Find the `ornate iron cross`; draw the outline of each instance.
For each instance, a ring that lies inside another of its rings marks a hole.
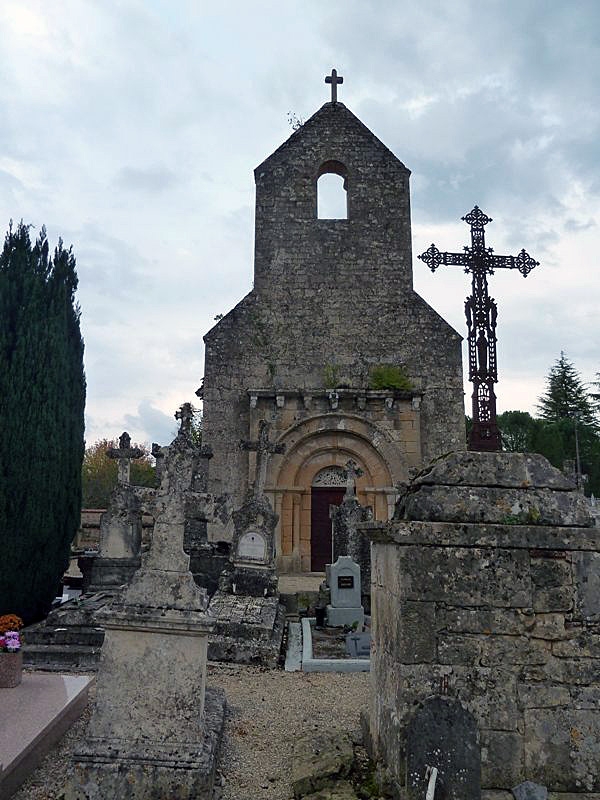
[[[493,220],[476,207],[461,219],[471,226],[471,247],[464,246],[462,253],[440,252],[433,244],[418,257],[434,271],[442,264],[463,266],[465,273],[472,273],[472,292],[465,302],[465,311],[468,331],[469,379],[473,384],[472,405],[473,424],[469,441],[469,449],[477,451],[496,451],[501,449],[500,433],[497,424],[494,385],[497,381],[496,333],[497,307],[495,300],[489,297],[487,279],[498,268],[518,269],[525,278],[539,264],[524,249],[516,256],[493,255],[493,249],[485,246],[484,226]]]
[[[343,77],[341,76],[338,77],[336,69],[332,69],[331,75],[325,77],[326,84],[331,84],[331,102],[336,104],[337,100],[337,85],[343,83]]]
[[[259,433],[257,441],[241,441],[240,446],[242,450],[256,451],[256,460],[255,479],[253,489],[254,498],[257,498],[263,495],[266,482],[267,466],[270,454],[280,454],[285,452],[285,445],[273,443],[269,441],[269,433],[270,425],[265,419],[259,421]]]

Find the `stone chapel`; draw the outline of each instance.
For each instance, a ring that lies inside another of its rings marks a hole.
[[[413,290],[412,271],[409,169],[350,111],[333,97],[255,170],[256,194],[254,288],[205,335],[205,377],[199,394],[204,400],[203,441],[215,451],[210,466],[210,492],[230,495],[233,507],[239,507],[255,479],[256,453],[239,446],[242,440],[257,440],[260,420],[269,421],[271,442],[284,446],[269,458],[265,492],[279,518],[276,533],[277,566],[280,572],[322,571],[331,558],[330,504],[340,504],[344,493],[344,466],[351,458],[362,472],[355,485],[359,502],[372,508],[376,520],[387,521],[393,513],[398,484],[407,482],[410,471],[447,452],[465,448],[461,336]],[[348,211],[342,219],[318,219],[319,178],[328,173],[338,175]],[[225,523],[209,525],[209,537],[216,541],[232,536]],[[384,386],[373,377],[386,373],[406,378],[399,386]]]

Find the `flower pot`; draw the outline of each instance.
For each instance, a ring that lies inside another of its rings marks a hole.
[[[22,668],[23,660],[22,651],[8,653],[4,652],[0,653],[0,688],[13,688],[20,684],[22,679]]]

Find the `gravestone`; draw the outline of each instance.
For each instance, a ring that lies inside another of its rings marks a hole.
[[[279,602],[278,583],[275,565],[275,529],[278,519],[264,493],[267,460],[270,454],[281,449],[269,441],[269,425],[264,419],[260,424],[258,441],[254,442],[242,442],[240,447],[257,451],[256,480],[243,505],[233,513],[234,534],[231,549],[231,563],[222,573],[219,583],[219,589],[212,598],[209,609],[217,624],[209,646],[209,659],[218,660],[275,665],[279,656],[284,626],[284,611]]]
[[[407,728],[406,753],[406,786],[409,800],[423,800],[426,794],[431,769],[436,767],[437,773],[434,796],[436,800],[480,800],[481,795],[480,774],[480,750],[477,726],[473,716],[462,705],[458,700],[436,695],[425,700],[413,716]]]
[[[117,483],[112,493],[108,510],[102,515],[100,523],[100,537],[98,554],[90,562],[88,591],[93,592],[114,589],[128,582],[141,562],[142,523],[140,501],[130,482],[131,459],[143,457],[144,453],[140,448],[131,447],[131,438],[127,432],[123,432],[119,439],[119,447],[107,449],[107,457],[117,460],[118,472]]]
[[[360,568],[349,556],[339,556],[335,563],[327,566],[328,584],[330,591],[330,603],[326,608],[327,624],[332,627],[351,626],[356,623],[359,628],[364,624],[364,610],[361,604],[361,591]]]
[[[243,449],[256,451],[256,479],[245,503],[233,514],[234,532],[232,547],[233,568],[228,583],[233,594],[272,597],[277,591],[277,579],[275,567],[275,529],[278,519],[264,493],[267,465],[270,454],[283,451],[281,447],[269,441],[269,424],[264,420],[260,420],[258,440],[253,442],[244,441],[240,444]]]
[[[346,481],[346,491],[342,503],[338,506],[330,506],[330,517],[332,521],[333,561],[343,555],[349,556],[360,566],[361,588],[361,603],[366,609],[370,609],[370,586],[371,574],[370,551],[370,541],[368,535],[359,526],[373,520],[373,511],[371,507],[362,506],[356,498],[355,487],[355,479],[363,473],[353,460],[346,462],[344,470]]]
[[[193,496],[199,505],[207,503],[207,495],[193,492],[192,487],[198,453],[181,430],[168,451],[154,505],[155,527],[150,550],[143,555],[142,565],[121,598],[97,614],[106,632],[97,682],[96,704],[85,739],[76,748],[73,761],[73,775],[66,792],[66,800],[105,800],[110,797],[128,800],[175,796],[184,800],[206,800],[212,798],[216,761],[224,720],[225,699],[221,691],[205,691],[207,642],[214,623],[206,612],[208,601],[205,590],[197,588],[189,569],[189,558],[183,551],[186,500]]]
[[[349,656],[355,658],[370,658],[371,639],[371,635],[370,631],[360,633],[353,632],[346,635],[346,651]]]

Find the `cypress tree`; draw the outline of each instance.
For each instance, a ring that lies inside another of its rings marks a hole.
[[[70,546],[78,528],[81,502],[81,466],[84,449],[85,378],[83,368],[83,343],[80,331],[80,312],[75,300],[77,277],[72,249],[65,250],[60,240],[51,258],[45,228],[32,246],[28,227],[21,222],[14,231],[11,223],[0,258],[0,421],[3,427],[0,442],[0,613],[16,613],[28,623],[44,616],[48,611],[68,562]]]

